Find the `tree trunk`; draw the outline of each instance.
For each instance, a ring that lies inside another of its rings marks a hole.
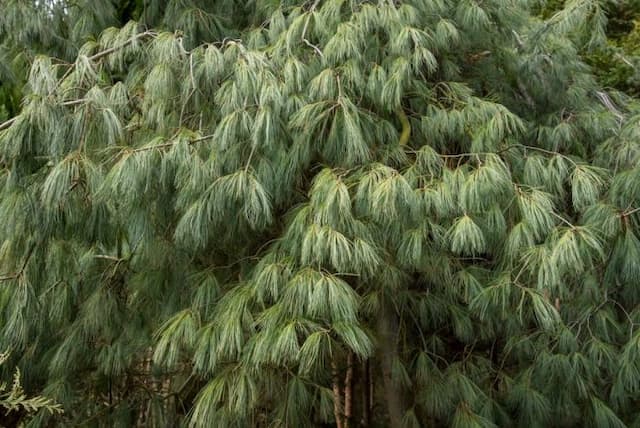
[[[378,330],[380,341],[379,345],[384,393],[389,419],[389,428],[401,428],[404,411],[404,407],[402,393],[400,386],[393,381],[392,374],[392,369],[393,363],[397,356],[398,320],[394,309],[390,302],[383,302],[383,308],[378,323]]]
[[[370,364],[369,360],[362,361],[361,380],[362,378],[361,401],[362,415],[361,419],[360,424],[362,428],[368,428],[370,424],[370,417],[372,405],[372,397],[373,393],[370,372]]]
[[[347,358],[347,366],[345,378],[344,393],[344,428],[349,428],[351,427],[353,403],[353,362],[354,356],[352,352],[349,352]]]
[[[332,385],[333,389],[334,409],[334,415],[336,422],[337,428],[343,428],[342,411],[342,397],[340,387],[340,379],[338,373],[338,367],[334,357],[332,361]]]

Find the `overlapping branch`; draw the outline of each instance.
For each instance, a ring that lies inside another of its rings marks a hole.
[[[158,34],[154,31],[147,30],[141,33],[137,34],[121,44],[104,50],[93,55],[88,58],[91,61],[97,61],[125,48],[138,40],[150,37],[154,37]],[[19,115],[0,123],[0,131],[10,127],[14,123],[19,119]],[[69,65],[70,66],[58,82],[56,89],[60,85],[62,81],[72,73],[76,66],[76,64],[74,63]],[[80,104],[87,100],[82,99],[77,100],[73,100],[60,103],[63,106],[70,106]]]

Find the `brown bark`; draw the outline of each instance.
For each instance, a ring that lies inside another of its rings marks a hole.
[[[334,415],[336,422],[337,428],[343,428],[342,411],[342,398],[337,364],[334,357],[332,361],[332,385],[333,389],[334,409]]]
[[[146,390],[149,388],[149,378],[147,373],[150,373],[151,364],[152,356],[152,348],[147,348],[142,359],[138,364],[138,370],[142,375],[140,381],[141,386]],[[138,405],[138,409],[137,420],[134,426],[140,427],[145,426],[148,420],[147,409],[148,411],[147,402],[148,400],[141,399]]]
[[[362,415],[360,423],[361,427],[368,428],[370,424],[370,413],[372,406],[372,386],[370,374],[370,365],[369,360],[365,360],[362,364],[361,371],[362,386],[361,391],[361,403]]]
[[[367,372],[369,384],[369,393],[368,397],[369,409],[369,414],[371,418],[371,416],[373,411],[374,403],[374,392],[375,388],[374,384],[373,367],[370,361],[367,361]]]
[[[173,418],[175,414],[174,410],[175,395],[171,394],[172,384],[172,379],[170,375],[167,375],[162,382],[161,396],[163,397],[163,409],[165,417],[168,417],[167,423],[171,423],[173,426]]]
[[[383,384],[383,390],[388,412],[390,428],[401,428],[404,411],[403,394],[400,386],[395,383],[392,376],[392,368],[394,360],[398,358],[397,351],[397,343],[399,327],[397,315],[394,309],[389,302],[385,302],[379,318],[378,326],[380,341],[380,354]]]
[[[344,393],[344,428],[348,428],[351,426],[353,403],[353,362],[354,356],[352,352],[349,352],[347,358],[347,366],[345,378]]]

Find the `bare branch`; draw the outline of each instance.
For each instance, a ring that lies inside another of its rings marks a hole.
[[[145,31],[134,36],[129,39],[120,45],[105,50],[97,53],[88,58],[89,60],[94,61],[98,60],[130,45],[136,41],[148,37],[154,37],[158,34],[153,31]]]
[[[0,130],[2,130],[11,126],[19,117],[20,116],[16,116],[0,124]]]
[[[136,153],[155,149],[159,149],[174,146],[179,141],[172,141],[160,144],[152,146],[147,146],[134,149],[129,152],[131,153]],[[193,144],[207,140],[213,137],[213,135],[209,135],[197,138],[196,138],[189,141],[189,144]]]
[[[303,29],[301,36],[301,40],[308,46],[312,48],[320,57],[323,57],[323,53],[318,47],[314,45],[306,38],[306,34],[308,27],[309,22],[312,14],[320,2],[320,0],[316,0],[309,9],[307,13],[308,14]]]

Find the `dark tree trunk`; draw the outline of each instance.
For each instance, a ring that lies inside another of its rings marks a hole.
[[[368,428],[370,425],[370,418],[372,407],[373,386],[371,381],[370,364],[369,360],[362,361],[361,374],[360,376],[361,380],[361,413],[362,415],[360,423],[362,428]]]
[[[345,380],[344,391],[344,428],[349,428],[352,426],[353,404],[353,374],[354,356],[352,352],[349,352],[347,358],[347,364]]]
[[[394,360],[398,357],[397,352],[397,348],[398,332],[399,328],[397,315],[390,302],[386,301],[378,322],[379,338],[379,352],[381,363],[384,397],[386,402],[389,419],[389,428],[401,428],[404,411],[404,405],[401,387],[395,383],[392,377],[392,368]]]
[[[338,367],[335,357],[332,361],[332,382],[334,405],[334,415],[336,422],[337,428],[343,428],[342,409],[342,397],[340,385],[340,381]]]

